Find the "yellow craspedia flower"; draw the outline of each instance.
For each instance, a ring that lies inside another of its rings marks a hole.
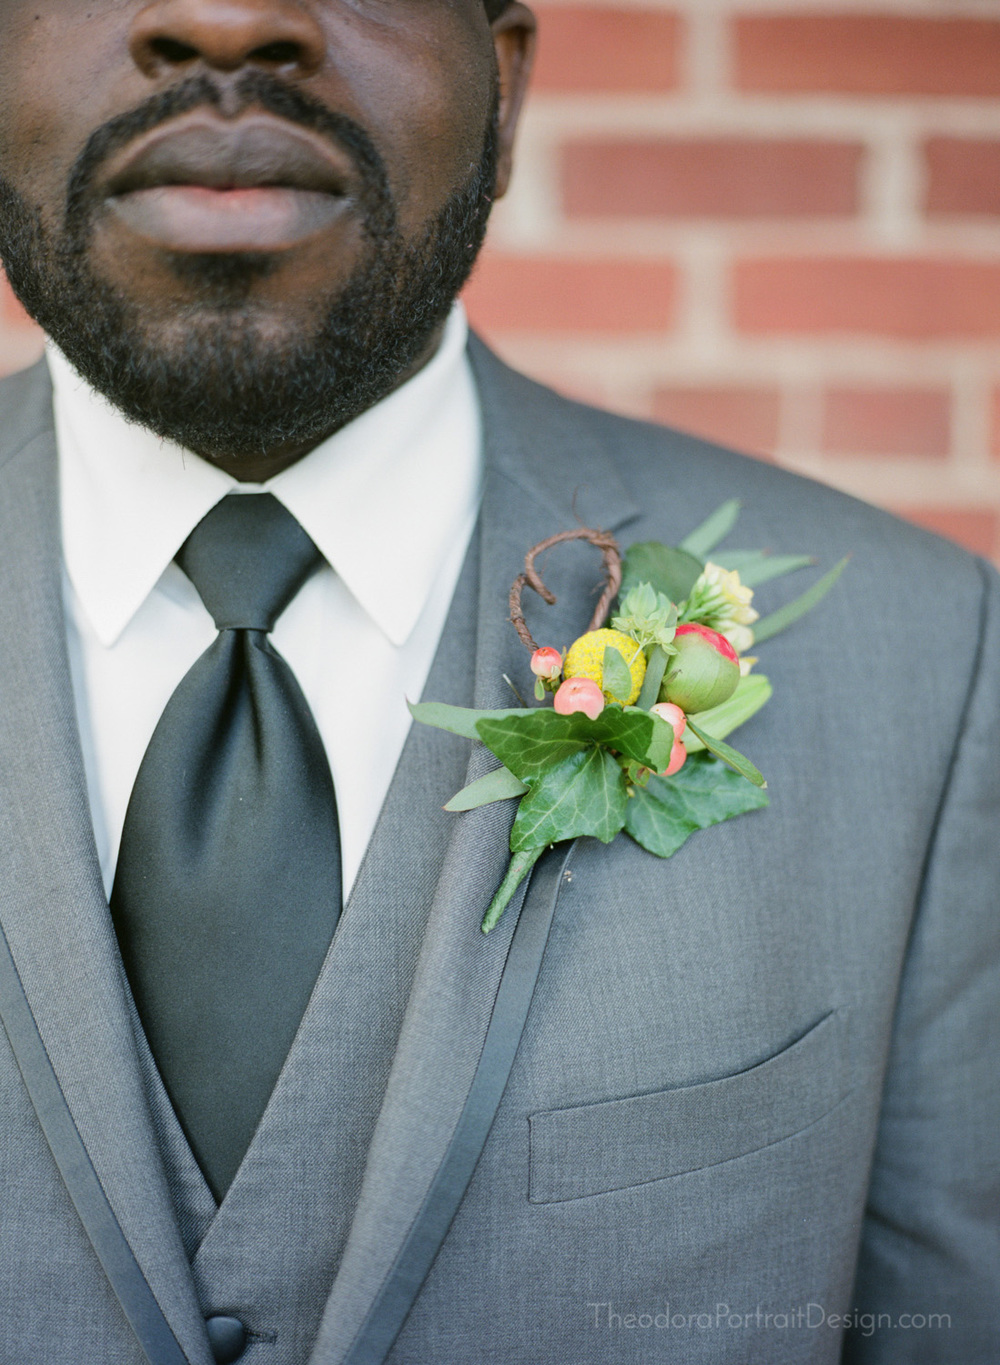
[[[646,660],[643,650],[633,638],[609,627],[588,633],[576,640],[567,653],[563,670],[564,678],[581,677],[592,679],[599,685],[608,701],[622,701],[604,689],[603,669],[604,651],[609,646],[617,650],[629,667],[633,688],[624,704],[633,705],[640,695],[646,669]]]

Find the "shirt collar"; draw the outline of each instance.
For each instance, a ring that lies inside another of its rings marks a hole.
[[[481,417],[474,382],[466,356],[467,324],[461,304],[455,304],[436,354],[415,376],[292,466],[259,487],[241,484],[196,455],[133,424],[78,376],[51,342],[48,349],[59,456],[64,560],[77,599],[102,645],[112,646],[156,585],[192,529],[223,496],[234,491],[270,491],[295,515],[363,608],[393,644],[402,645],[415,628],[450,548],[468,529],[479,500],[481,480]]]

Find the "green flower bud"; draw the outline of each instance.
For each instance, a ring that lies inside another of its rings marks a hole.
[[[686,713],[697,713],[720,705],[732,696],[740,682],[740,668],[736,652],[725,638],[717,632],[697,623],[688,623],[678,627],[674,642],[676,653],[669,661],[659,695],[660,701],[674,703]]]

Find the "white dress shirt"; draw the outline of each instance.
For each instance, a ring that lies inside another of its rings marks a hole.
[[[221,498],[232,492],[271,492],[300,521],[326,559],[277,622],[271,639],[293,669],[314,714],[331,766],[339,810],[345,898],[353,885],[411,723],[405,700],[419,698],[433,659],[477,515],[481,485],[481,412],[465,349],[468,325],[456,304],[435,357],[409,381],[302,459],[263,485],[243,484],[186,450],[132,424],[81,379],[57,349],[49,346],[59,463],[69,656],[98,853],[106,887],[110,893],[128,799],[147,743],[175,686],[217,633],[194,587],[172,559],[192,529]]]

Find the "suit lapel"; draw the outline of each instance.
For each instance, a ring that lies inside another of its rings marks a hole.
[[[0,439],[0,560],[4,589],[0,597],[0,638],[17,647],[5,649],[0,716],[0,916],[34,1018],[77,1127],[115,1215],[160,1306],[192,1363],[210,1362],[203,1325],[177,1229],[143,1093],[123,978],[94,845],[66,653],[60,572],[56,453],[47,374],[42,366],[13,381],[12,421]]]
[[[514,804],[507,801],[455,817],[381,1111],[374,1133],[353,1224],[312,1357],[312,1365],[335,1365],[342,1361],[398,1254],[445,1153],[473,1080],[517,917],[510,913],[487,939],[479,931],[479,922],[506,869]],[[483,406],[486,441],[486,477],[480,526],[481,555],[474,695],[476,707],[489,708],[513,704],[505,674],[523,689],[531,686],[526,654],[507,619],[507,594],[530,545],[583,519],[611,530],[638,512],[597,448],[580,443],[579,431],[570,422],[563,431],[542,420],[533,385],[508,372],[476,342],[471,349]],[[551,577],[559,580],[557,606],[530,614],[541,642],[567,644],[587,626],[600,573],[593,550],[567,546],[567,563]],[[465,781],[473,781],[496,763],[479,745],[472,752]],[[573,486],[560,486],[559,470],[574,469]]]

